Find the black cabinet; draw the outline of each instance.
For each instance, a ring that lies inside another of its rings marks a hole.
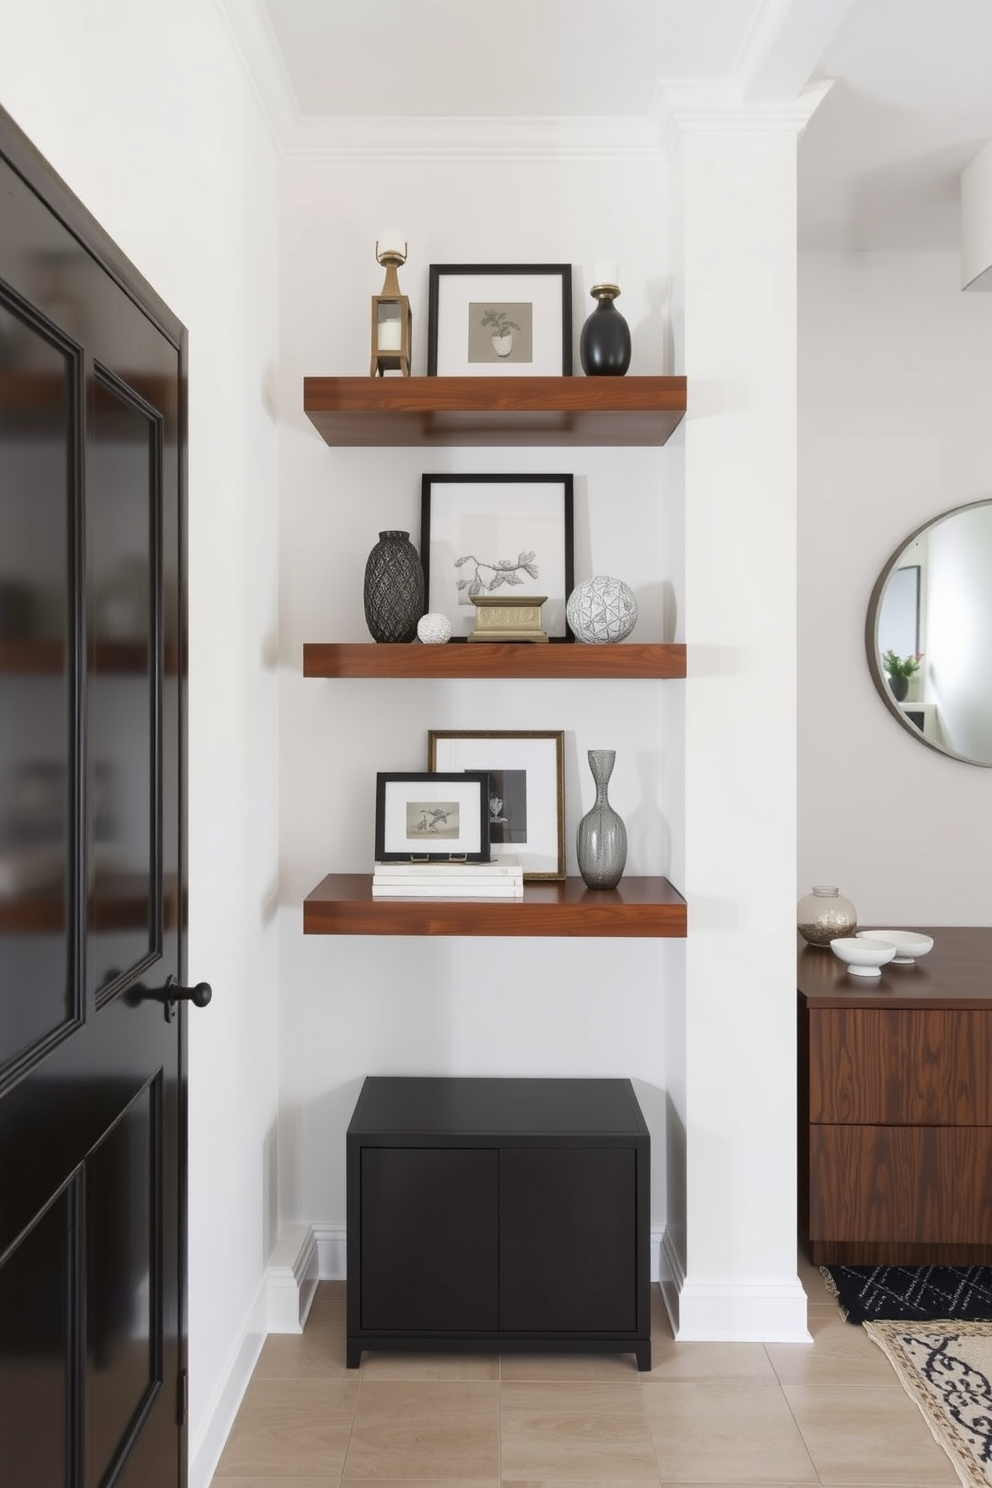
[[[617,1079],[533,1079],[368,1077],[347,1132],[347,1366],[357,1368],[363,1348],[635,1352],[640,1369],[650,1369],[649,1233],[649,1134],[629,1081]]]

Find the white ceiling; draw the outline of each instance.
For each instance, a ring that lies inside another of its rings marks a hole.
[[[380,120],[466,119],[466,130],[476,120],[648,120],[659,81],[710,82],[743,101],[795,97],[809,77],[834,80],[800,143],[800,243],[806,247],[885,248],[952,248],[959,245],[959,172],[992,136],[992,0],[263,0],[266,29],[298,114],[307,122],[375,117]]]

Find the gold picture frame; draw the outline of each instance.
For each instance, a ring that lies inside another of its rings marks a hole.
[[[482,771],[489,774],[489,849],[492,861],[508,856],[519,857],[525,881],[565,879],[564,736],[563,731],[493,731],[431,730],[428,734],[428,769],[432,771]]]

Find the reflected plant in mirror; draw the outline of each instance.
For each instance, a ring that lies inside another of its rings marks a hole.
[[[887,708],[919,743],[964,762],[992,766],[992,681],[987,660],[992,650],[992,500],[986,499],[942,513],[907,536],[887,562],[873,588],[868,610],[865,635],[869,671]]]
[[[890,690],[898,702],[906,699],[911,681],[917,674],[923,657],[922,653],[915,653],[908,656],[899,656],[890,648],[882,655],[882,665],[888,677]]]

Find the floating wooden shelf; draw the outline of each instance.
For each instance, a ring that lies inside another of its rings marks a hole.
[[[312,377],[304,379],[304,410],[327,444],[333,446],[644,446],[664,446],[686,411],[686,378],[677,376],[577,377],[522,376],[515,377]]]
[[[510,643],[467,643],[394,645],[369,643],[304,643],[303,672],[304,677],[333,678],[484,678],[671,679],[686,677],[686,649],[684,644],[630,644],[608,645]]]
[[[567,937],[684,938],[687,932],[687,908],[685,899],[662,877],[625,877],[616,890],[589,890],[580,877],[561,881],[525,883],[523,900],[477,899],[372,899],[370,875],[330,874],[304,900],[303,930],[309,934]]]

